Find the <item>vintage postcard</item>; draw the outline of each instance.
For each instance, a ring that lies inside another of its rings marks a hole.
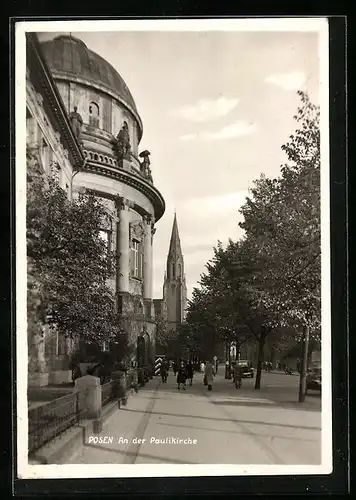
[[[149,477],[326,474],[332,473],[331,342],[330,287],[328,22],[326,18],[74,21],[17,22],[16,27],[16,145],[17,461],[19,478]]]

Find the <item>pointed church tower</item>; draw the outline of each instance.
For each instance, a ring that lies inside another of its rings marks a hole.
[[[182,323],[185,318],[185,314],[187,298],[187,293],[184,269],[184,262],[179,235],[177,220],[176,214],[175,213],[173,224],[168,255],[167,260],[165,277],[163,291],[163,296],[164,308],[169,330],[176,329],[178,325]]]

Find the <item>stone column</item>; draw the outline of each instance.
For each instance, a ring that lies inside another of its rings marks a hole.
[[[78,398],[78,402],[79,410],[84,417],[90,419],[96,419],[101,417],[102,401],[101,395],[101,391],[100,378],[87,374],[79,378],[75,382],[75,387],[74,392],[79,394]]]
[[[151,225],[151,218],[152,217],[148,216],[144,218],[146,227],[145,228],[144,251],[144,284],[143,289],[144,299],[152,299],[152,248]]]
[[[129,276],[130,264],[129,260],[130,256],[130,242],[129,225],[130,221],[129,212],[130,207],[133,207],[133,202],[124,198],[120,198],[118,201],[119,221],[117,235],[118,242],[117,245],[119,266],[118,267],[118,292],[129,292]]]

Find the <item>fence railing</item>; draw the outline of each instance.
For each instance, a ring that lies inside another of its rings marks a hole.
[[[102,402],[102,406],[104,406],[117,397],[117,381],[111,381],[106,383],[101,386],[101,391],[102,397],[101,395]]]
[[[33,453],[46,444],[59,436],[65,431],[75,425],[79,425],[84,414],[79,411],[80,406],[79,404],[81,393],[73,391],[73,392],[37,407],[33,408],[28,411],[28,418],[29,454]],[[120,384],[120,380],[113,380],[101,386],[101,390],[102,408],[111,401],[121,397],[123,392],[127,391],[131,388],[137,389],[138,381],[138,377],[137,370],[129,370],[126,375],[124,384]]]
[[[72,393],[61,397],[37,407],[33,408],[28,411],[28,419],[29,453],[34,452],[50,441],[57,437],[70,427],[79,424],[80,419],[79,404],[79,392],[75,393]]]

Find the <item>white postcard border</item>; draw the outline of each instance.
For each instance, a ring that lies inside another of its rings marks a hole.
[[[39,21],[19,22],[16,26],[15,49],[15,69],[16,181],[16,327],[17,343],[16,347],[17,381],[17,475],[21,479],[56,478],[143,477],[215,476],[264,475],[297,475],[328,474],[332,473],[332,415],[331,392],[331,306],[330,261],[329,130],[329,51],[328,22],[327,18],[307,18],[253,19],[202,19],[91,21]],[[89,31],[126,31],[148,31],[152,30],[169,31],[310,31],[319,33],[320,86],[321,166],[322,290],[322,358],[323,380],[322,403],[322,464],[317,466],[303,465],[249,465],[209,464],[192,465],[154,464],[115,465],[105,464],[70,465],[33,465],[28,463],[28,452],[27,351],[27,340],[26,223],[26,116],[25,112],[26,92],[26,32]]]

